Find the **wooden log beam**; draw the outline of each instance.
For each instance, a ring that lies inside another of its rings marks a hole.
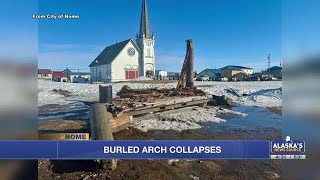
[[[193,88],[194,86],[193,74],[194,64],[194,45],[191,39],[187,40],[186,39],[187,47],[189,54],[187,61],[186,68],[186,87]]]
[[[102,103],[107,103],[112,104],[112,86],[101,86],[100,84],[99,89],[99,102]]]
[[[90,117],[91,140],[113,140],[112,129],[111,131],[110,125],[110,121],[112,117],[111,113],[108,112],[104,103],[96,103],[91,106],[89,111]],[[117,161],[112,159],[111,164],[111,170],[115,170],[117,166]],[[109,161],[103,160],[104,161],[99,161],[101,162],[103,167],[106,168]]]

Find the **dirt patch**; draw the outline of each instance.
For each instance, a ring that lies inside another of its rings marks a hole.
[[[267,107],[268,110],[272,112],[282,116],[282,107]]]
[[[220,160],[192,161],[182,160],[171,164],[166,160],[130,160],[118,161],[118,168],[114,171],[99,169],[97,165],[92,161],[53,161],[43,160],[39,162],[39,179],[99,179],[162,179],[202,179],[279,179],[281,176],[281,162],[278,160],[272,161],[265,160],[261,161],[253,160],[250,161],[246,160],[238,161],[240,160]]]
[[[58,89],[53,89],[52,92],[62,95],[66,97],[68,97],[72,96],[72,93],[69,91],[60,89],[56,90]]]
[[[117,169],[114,171],[104,170],[98,167],[97,163],[93,161],[56,161],[42,160],[38,162],[39,170],[39,179],[64,179],[68,180],[79,179],[198,179],[279,179],[281,176],[281,161],[261,160],[257,161],[221,160],[195,161],[188,161],[184,160],[169,164],[168,160],[127,160],[119,161]],[[256,137],[256,139],[276,139],[281,137],[281,131],[276,129],[267,128],[263,129],[247,130],[236,130],[232,133],[219,136],[212,136],[204,131],[200,132],[189,130],[180,132],[174,131],[156,131],[142,132],[133,128],[128,129],[114,134],[115,140],[129,140],[172,139],[220,139],[243,139]],[[70,122],[64,121],[51,122],[43,123],[38,127],[43,130],[53,130],[64,129],[59,132],[73,132],[78,131],[85,132],[89,132],[88,123],[77,121]],[[264,137],[270,133],[275,135],[271,137]]]
[[[65,110],[67,106],[56,104],[50,104],[48,105],[39,106],[38,109],[38,113],[40,114],[45,113],[56,112],[63,111]]]
[[[90,127],[88,123],[84,121],[63,120],[62,120],[47,121],[41,122],[38,124],[38,133],[66,133],[70,132],[77,133],[89,133],[89,132]]]

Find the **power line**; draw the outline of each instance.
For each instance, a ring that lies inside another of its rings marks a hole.
[[[72,70],[76,71],[81,70],[90,70],[90,68],[67,68],[68,70]],[[49,70],[59,71],[63,71],[67,69],[65,68],[61,69],[63,68],[59,69],[61,68],[57,68],[55,69],[51,69]],[[41,68],[40,67],[40,69],[41,69]]]

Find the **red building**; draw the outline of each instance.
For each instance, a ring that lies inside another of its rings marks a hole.
[[[66,82],[68,81],[67,74],[66,75],[63,71],[59,72],[61,71],[57,72],[59,71],[54,71],[52,74],[52,81],[61,82]]]

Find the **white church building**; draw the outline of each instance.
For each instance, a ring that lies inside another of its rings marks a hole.
[[[147,0],[143,0],[142,7],[140,27],[140,31],[137,35],[136,40],[130,39],[114,44],[105,48],[89,66],[90,67],[91,81],[110,82],[123,81],[137,78],[141,76],[151,76],[155,75],[155,67],[154,44],[155,40],[153,34],[151,33],[149,19],[148,15]]]

